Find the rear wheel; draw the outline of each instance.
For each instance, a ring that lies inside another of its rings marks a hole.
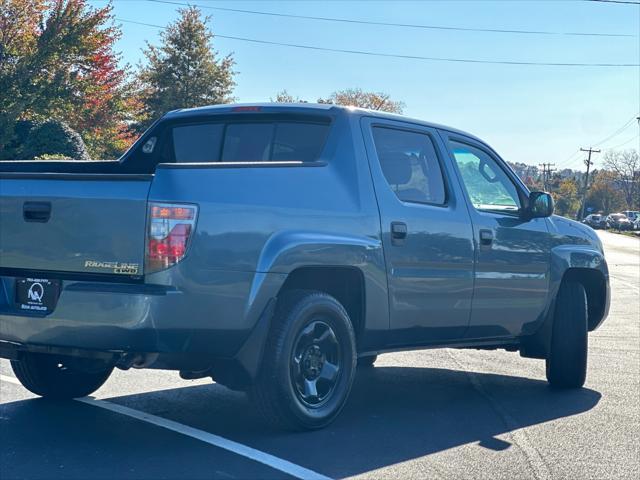
[[[23,386],[33,393],[45,397],[59,399],[67,399],[83,397],[92,393],[104,384],[112,372],[113,367],[106,367],[104,363],[93,360],[34,353],[27,353],[18,361],[10,361],[14,373]]]
[[[275,427],[298,430],[322,428],[335,419],[345,404],[353,382],[356,363],[355,335],[347,312],[335,298],[323,292],[307,291],[293,291],[285,294],[279,301],[273,324],[267,341],[262,368],[255,383],[250,390],[250,395],[265,419]]]
[[[359,357],[357,361],[357,366],[363,368],[369,368],[373,367],[377,359],[377,355],[369,355],[371,356],[367,356]]]
[[[546,377],[552,387],[561,388],[579,388],[583,386],[586,380],[588,345],[587,314],[587,301],[584,287],[575,281],[563,282],[557,295],[550,349],[546,364]]]

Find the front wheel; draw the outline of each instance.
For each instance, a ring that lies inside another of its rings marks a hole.
[[[44,397],[58,399],[69,399],[83,397],[92,393],[102,386],[110,376],[113,368],[97,361],[89,359],[83,359],[35,353],[25,353],[19,361],[11,361],[11,365],[15,375],[24,387],[35,394]]]
[[[353,382],[356,364],[356,348],[354,331],[347,312],[337,300],[326,293],[313,291],[292,291],[284,294],[279,300],[271,330],[266,344],[262,368],[249,393],[263,417],[271,424],[277,427],[294,430],[305,430],[322,428],[334,420],[342,409],[348,397]]]
[[[546,362],[546,374],[549,384],[556,388],[579,388],[583,386],[586,379],[588,346],[587,311],[587,301],[584,287],[578,282],[567,281],[562,283],[556,301],[550,349]]]

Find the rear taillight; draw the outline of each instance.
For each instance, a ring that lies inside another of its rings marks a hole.
[[[191,236],[194,230],[197,216],[197,207],[193,205],[158,203],[150,202],[148,212],[148,223],[146,251],[145,273],[151,273],[171,267],[180,261],[186,254]]]

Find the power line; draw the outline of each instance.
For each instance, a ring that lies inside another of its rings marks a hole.
[[[594,2],[604,3],[619,4],[640,5],[640,2],[636,1],[626,0],[585,0],[583,1]]]
[[[615,131],[604,139],[599,142],[596,143],[595,146],[599,146],[605,143],[611,139],[615,137],[631,126],[634,121],[636,121],[636,115],[635,115],[621,127],[617,130]]]
[[[145,0],[149,2],[181,6],[196,6],[200,8],[238,13],[277,17],[300,19],[319,21],[382,26],[387,26],[404,28],[474,32],[537,35],[589,36],[612,37],[636,37],[632,34],[609,33],[599,32],[566,32],[556,31],[534,30],[502,29],[480,28],[449,26],[426,24],[397,23],[330,17],[318,16],[311,16],[260,11],[203,5],[166,0]]]
[[[592,144],[596,147],[600,146],[605,143],[612,139],[630,127],[633,123],[633,122],[638,120],[638,116],[634,115],[624,124],[619,128],[599,142]],[[580,153],[582,149],[577,149],[568,157],[564,160],[558,163],[558,167],[568,167],[573,165],[577,161],[576,155]],[[622,145],[629,143],[633,138],[623,143]],[[616,146],[611,148],[618,148],[620,145]]]
[[[309,45],[278,42],[252,38],[215,34],[215,37],[252,43],[280,46],[310,50],[361,55],[379,57],[427,61],[458,63],[465,63],[526,66],[581,67],[639,67],[640,64],[584,63],[556,62],[533,62],[502,60],[486,60],[465,58],[433,57],[413,55],[397,54],[392,54],[360,50],[341,49]],[[117,21],[157,28],[166,29],[164,26],[129,20],[120,18],[116,18]]]
[[[612,147],[608,147],[608,149],[613,150],[621,147],[625,145],[638,138],[640,135],[636,134],[635,136],[629,139],[622,143]]]

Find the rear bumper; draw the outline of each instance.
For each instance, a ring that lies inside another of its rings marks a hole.
[[[261,312],[262,298],[253,298],[255,305],[249,305],[251,287],[257,274],[249,272],[219,272],[210,272],[204,285],[191,282],[188,289],[162,285],[101,283],[63,280],[61,293],[55,310],[49,315],[20,311],[15,308],[15,277],[0,277],[0,342],[4,342],[5,350],[31,350],[39,348],[103,352],[108,352],[119,355],[139,353],[159,353],[167,357],[184,355],[207,357],[233,357],[249,336]],[[261,282],[269,284],[270,276],[264,274]],[[280,283],[277,278],[272,282],[274,287]]]

